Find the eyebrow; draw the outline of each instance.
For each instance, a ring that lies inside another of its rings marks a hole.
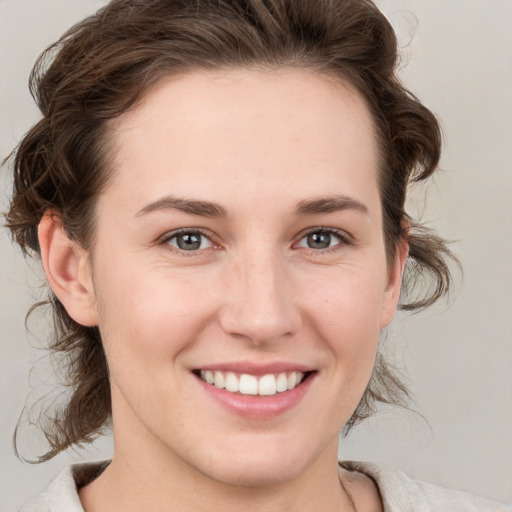
[[[296,214],[305,216],[318,214],[331,213],[344,210],[354,210],[364,214],[368,214],[368,208],[365,204],[354,198],[341,195],[336,195],[334,196],[321,197],[316,199],[302,201],[297,205]]]
[[[175,210],[198,216],[211,217],[225,217],[228,215],[226,209],[220,205],[212,202],[199,200],[179,198],[171,196],[166,196],[143,207],[135,216],[138,216],[157,211]]]
[[[175,210],[194,215],[208,217],[228,217],[228,212],[224,207],[216,203],[200,200],[179,198],[172,196],[166,196],[143,207],[135,216],[140,216],[157,211]],[[354,210],[366,214],[368,213],[368,207],[361,202],[353,198],[346,196],[328,196],[299,202],[296,208],[296,214],[300,216],[306,216],[320,214],[331,213],[344,210]]]

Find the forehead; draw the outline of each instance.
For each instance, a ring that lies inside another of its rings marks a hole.
[[[350,179],[363,187],[376,182],[377,148],[372,120],[365,102],[355,90],[341,80],[296,69],[264,70],[197,71],[167,78],[150,90],[136,108],[120,117],[111,125],[117,173],[114,173],[113,186],[129,181],[137,184],[136,196],[155,195],[164,186],[175,193],[190,194],[190,190],[179,190],[183,184],[194,184],[195,195],[210,194],[224,188],[226,193],[246,191],[279,194],[290,194],[290,184],[300,178],[313,188],[318,184],[322,194],[336,175],[352,174]],[[274,184],[270,189],[261,184]]]

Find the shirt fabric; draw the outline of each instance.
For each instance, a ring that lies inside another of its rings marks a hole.
[[[365,462],[343,462],[343,467],[352,471],[358,471],[365,474],[374,480],[378,487],[383,500],[384,512],[512,512],[512,508],[503,504],[463,492],[451,490],[411,479],[404,472]],[[50,485],[47,490],[22,507],[18,512],[84,512],[78,494],[77,489],[94,480],[108,464],[108,462],[76,464],[66,467]]]

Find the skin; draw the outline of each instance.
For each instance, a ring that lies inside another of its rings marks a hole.
[[[50,285],[75,321],[100,328],[110,369],[115,453],[112,463],[99,478],[79,492],[86,512],[152,510],[204,511],[214,503],[219,510],[353,511],[339,480],[337,464],[338,433],[358,404],[372,373],[380,330],[391,322],[398,299],[407,246],[403,241],[391,266],[386,263],[381,204],[377,179],[378,158],[372,120],[364,101],[349,86],[300,70],[267,71],[196,72],[167,79],[147,94],[142,104],[113,123],[115,166],[112,178],[98,200],[94,245],[89,252],[68,241],[56,216],[44,216],[39,231],[44,267]],[[305,365],[315,370],[301,402],[275,417],[264,419],[239,417],[210,398],[192,369],[234,361],[264,364],[277,361]],[[360,512],[381,510],[380,498],[374,484],[367,477],[341,474]],[[206,200],[219,206],[225,215],[206,215],[182,211],[168,200]],[[199,250],[180,250],[174,232],[184,228],[205,233]],[[329,248],[310,247],[308,233],[325,234],[325,228],[331,229]],[[326,212],[325,199],[343,199],[345,207]],[[315,212],[296,211],[306,202],[317,201]]]

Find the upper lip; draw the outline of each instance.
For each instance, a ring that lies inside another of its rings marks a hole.
[[[245,361],[232,361],[234,362],[215,363],[197,367],[195,370],[231,372],[241,374],[248,374],[256,376],[260,376],[268,374],[277,374],[285,372],[291,372],[295,371],[305,373],[314,371],[313,367],[308,365],[288,362],[277,361],[263,364]]]

